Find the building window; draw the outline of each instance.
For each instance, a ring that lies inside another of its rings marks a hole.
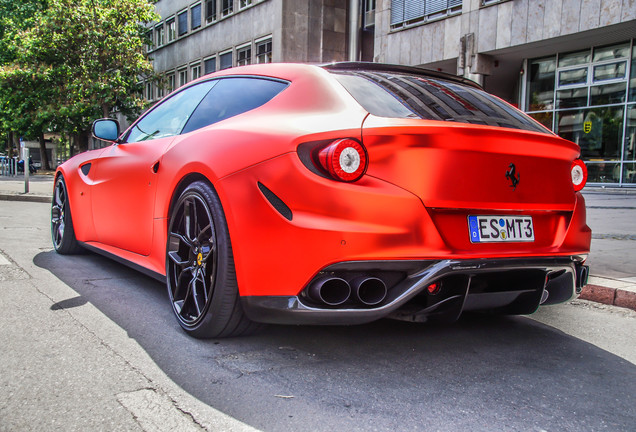
[[[150,51],[155,48],[154,47],[153,31],[151,28],[146,34],[146,47],[147,51]]]
[[[364,0],[364,10],[363,21],[364,27],[371,27],[375,25],[375,18],[376,0]]]
[[[176,39],[176,22],[174,17],[169,19],[166,22],[166,33],[167,43],[171,42]]]
[[[166,82],[165,81],[165,77],[160,77],[160,78],[157,84],[157,98],[159,99],[163,98],[165,90],[165,86]]]
[[[188,31],[188,16],[187,11],[184,11],[178,14],[178,36],[182,36],[186,34]]]
[[[252,0],[240,0],[239,5],[239,9],[242,9],[252,4]]]
[[[511,0],[481,0],[481,6],[489,6],[494,4],[506,2]]]
[[[212,73],[216,71],[216,57],[212,57],[204,60],[204,74],[208,74]]]
[[[190,71],[191,80],[195,80],[199,78],[201,75],[201,64],[199,63],[196,64],[191,66]]]
[[[183,69],[178,71],[179,79],[179,87],[180,87],[184,85],[188,82],[188,74],[187,69]]]
[[[146,82],[146,100],[151,101],[154,99],[153,88],[153,83],[149,81],[150,82]]]
[[[160,47],[164,45],[164,28],[163,24],[162,24],[155,27],[155,39],[156,37],[155,43],[157,47]]]
[[[222,8],[221,12],[223,17],[227,16],[233,12],[233,0],[222,0]]]
[[[237,47],[237,66],[242,66],[251,64],[251,45],[252,44],[241,47]]]
[[[453,15],[461,12],[462,8],[462,0],[391,0],[391,24],[392,28],[396,28]]]
[[[228,52],[220,54],[219,58],[220,62],[220,66],[219,70],[230,68],[233,66],[232,51],[228,51]]]
[[[260,64],[261,63],[272,63],[272,39],[270,38],[268,39],[256,42],[256,62]]]
[[[197,4],[190,9],[191,13],[191,29],[194,30],[200,27],[201,25],[201,4]]]
[[[206,22],[209,23],[215,21],[217,18],[217,4],[216,0],[207,0],[206,3]]]
[[[167,76],[167,92],[170,93],[175,90],[175,75],[173,74],[171,74]]]
[[[579,145],[588,169],[588,183],[636,184],[636,100],[632,96],[636,83],[634,69],[636,65],[636,50],[632,42],[623,43],[566,53],[561,53],[548,57],[530,60],[528,64],[527,97],[524,105],[528,114],[562,137]]]

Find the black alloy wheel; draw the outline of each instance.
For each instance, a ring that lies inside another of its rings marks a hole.
[[[81,251],[81,247],[76,239],[74,231],[70,209],[67,189],[63,178],[60,174],[56,180],[52,199],[51,216],[51,232],[53,244],[56,251],[61,254],[73,254]]]
[[[252,331],[256,326],[243,314],[235,276],[233,256],[226,222],[219,198],[211,186],[204,182],[198,181],[188,186],[181,194],[173,209],[169,224],[166,257],[166,271],[168,291],[175,316],[183,329],[194,337],[202,338],[235,336]]]

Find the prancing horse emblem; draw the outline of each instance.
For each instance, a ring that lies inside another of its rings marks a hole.
[[[511,187],[513,187],[513,191],[516,190],[516,186],[517,186],[520,180],[520,174],[516,173],[516,168],[515,166],[512,162],[509,166],[509,170],[505,173],[506,178],[510,180],[511,182],[510,188]]]

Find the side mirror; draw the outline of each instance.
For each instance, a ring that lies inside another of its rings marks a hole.
[[[94,120],[92,127],[92,136],[98,139],[111,142],[115,142],[118,138],[120,133],[119,128],[119,124],[117,120],[106,118]]]

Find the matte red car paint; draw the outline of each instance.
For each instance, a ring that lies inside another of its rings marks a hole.
[[[215,77],[235,74],[277,77],[291,82],[288,88],[261,107],[193,132],[170,138],[112,146],[79,155],[62,165],[57,172],[66,178],[77,239],[160,274],[165,274],[165,253],[170,205],[183,180],[193,175],[207,179],[216,189],[224,209],[232,242],[239,290],[242,296],[297,295],[322,268],[341,261],[566,256],[589,253],[591,233],[585,222],[584,198],[573,190],[570,174],[571,162],[580,155],[577,145],[547,134],[449,122],[438,122],[416,119],[388,119],[371,116],[324,69],[303,65],[257,65],[218,72]],[[368,173],[352,184],[327,179],[310,172],[302,163],[295,149],[304,142],[353,138],[362,141],[369,154]],[[470,244],[466,216],[470,214],[532,214],[538,231],[536,243]],[[259,181],[289,205],[294,219],[289,222],[273,208],[256,186]],[[505,175],[510,163],[514,163],[521,177],[514,191]],[[80,165],[92,163],[88,176],[80,172]],[[157,172],[151,169],[159,161]]]

